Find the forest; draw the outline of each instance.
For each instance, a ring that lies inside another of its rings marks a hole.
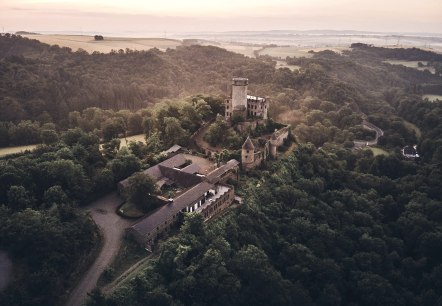
[[[435,67],[442,62],[437,55],[416,49],[390,50],[357,44],[341,54],[330,51],[315,52],[312,58],[287,58],[287,62],[299,65],[301,70],[275,69],[275,60],[268,57],[253,59],[215,47],[187,46],[163,52],[156,50],[145,51],[121,50],[107,54],[71,50],[47,45],[15,35],[0,35],[0,146],[39,144],[34,151],[0,157],[0,249],[10,254],[16,270],[13,282],[0,295],[0,305],[61,305],[100,247],[100,232],[91,219],[82,209],[90,202],[114,190],[117,182],[160,161],[162,151],[175,144],[192,147],[190,136],[207,122],[215,121],[206,141],[237,149],[247,135],[234,132],[216,115],[224,113],[223,97],[227,97],[231,76],[249,77],[249,90],[255,94],[271,97],[270,115],[274,120],[291,124],[298,143],[297,148],[276,161],[271,161],[249,174],[243,174],[235,189],[245,201],[208,224],[198,215],[188,214],[178,234],[163,241],[157,257],[131,281],[107,297],[97,290],[91,294],[89,305],[434,305],[442,303],[442,196],[442,103],[422,101],[422,91],[442,86],[442,77],[428,72],[386,63],[388,59],[430,60]],[[377,145],[388,153],[376,156],[369,150],[353,150],[353,140],[374,138],[373,133],[360,127],[364,117],[386,132]],[[404,159],[400,151],[403,146],[415,144],[421,157],[417,160]],[[146,143],[133,142],[121,150],[119,138],[141,133],[145,135]]]

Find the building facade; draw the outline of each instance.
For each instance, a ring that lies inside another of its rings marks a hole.
[[[175,226],[179,219],[180,214],[188,212],[194,212],[203,214],[205,220],[208,220],[216,215],[232,204],[235,198],[234,191],[234,187],[228,184],[228,179],[237,179],[239,170],[239,162],[233,159],[211,171],[205,175],[199,173],[198,165],[194,164],[187,165],[185,157],[181,154],[177,154],[166,160],[144,171],[144,173],[154,179],[159,190],[163,186],[173,184],[181,187],[184,191],[179,193],[175,198],[168,199],[166,203],[138,222],[128,229],[128,232],[133,235],[138,242],[146,247],[151,248],[159,238],[163,237]],[[119,187],[123,194],[128,183],[127,179],[119,182]]]

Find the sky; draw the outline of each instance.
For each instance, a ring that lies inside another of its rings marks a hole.
[[[391,32],[411,32],[442,33],[442,0],[234,0],[126,0],[122,1],[98,0],[0,0],[0,30],[4,32],[13,32],[21,30],[47,32],[82,32],[121,33],[126,35],[144,33],[170,33],[224,31],[302,30],[322,29]]]

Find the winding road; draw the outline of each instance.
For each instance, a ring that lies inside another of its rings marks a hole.
[[[116,255],[121,245],[122,239],[126,228],[132,225],[136,221],[128,220],[122,218],[116,214],[116,210],[123,201],[115,191],[91,203],[85,210],[90,213],[94,221],[99,227],[103,236],[103,246],[98,256],[90,268],[83,276],[81,280],[69,296],[66,306],[79,306],[84,304],[87,298],[87,294],[95,288],[99,277],[104,270],[112,261]]]
[[[364,119],[363,118],[362,127],[365,129],[375,131],[376,135],[374,140],[368,141],[360,140],[356,140],[354,141],[354,145],[355,149],[359,149],[366,146],[372,146],[377,144],[378,142],[379,137],[383,136],[384,135],[384,131],[378,127]]]

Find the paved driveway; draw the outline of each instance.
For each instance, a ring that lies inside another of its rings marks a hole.
[[[13,267],[12,263],[6,252],[0,250],[0,291],[1,291],[6,288],[10,281],[12,277]]]
[[[123,219],[115,213],[116,209],[123,201],[115,192],[105,196],[90,204],[84,211],[89,211],[94,221],[101,229],[103,236],[103,246],[101,251],[93,264],[85,274],[80,282],[71,294],[65,306],[79,306],[84,304],[87,297],[87,293],[92,291],[95,287],[99,277],[106,267],[110,264],[117,253],[120,247],[124,233],[126,228],[133,224],[135,221]]]

